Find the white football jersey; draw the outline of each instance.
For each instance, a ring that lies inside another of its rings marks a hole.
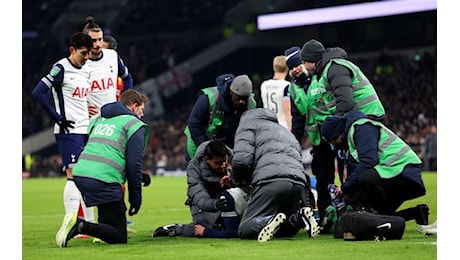
[[[83,134],[87,134],[87,129],[89,122],[87,99],[87,95],[89,86],[89,78],[90,74],[89,67],[85,65],[81,68],[74,67],[68,58],[63,58],[54,64],[49,74],[48,74],[40,80],[51,88],[55,108],[58,114],[64,117],[68,120],[75,121],[74,128],[69,128],[69,133]],[[55,123],[54,132],[56,134],[60,132],[60,127]]]
[[[101,58],[96,60],[89,59],[87,62],[91,72],[90,79],[91,84],[88,93],[88,103],[93,104],[97,106],[100,113],[100,108],[107,103],[111,103],[116,101],[117,82],[118,74],[118,54],[115,50],[107,49],[103,49]]]
[[[287,120],[285,116],[284,111],[283,100],[288,99],[289,101],[290,97],[288,90],[290,83],[289,81],[282,79],[271,79],[264,81],[261,85],[261,97],[263,104],[264,108],[267,108],[274,111],[277,114],[278,122],[282,125],[288,128]]]

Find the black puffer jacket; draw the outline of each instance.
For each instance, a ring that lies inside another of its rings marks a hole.
[[[342,115],[349,111],[353,110],[354,100],[352,82],[353,73],[346,67],[337,63],[333,63],[327,72],[327,78],[331,88],[331,90],[334,95],[336,99],[336,115]],[[347,54],[344,49],[337,47],[329,48],[324,51],[321,59],[317,62],[316,66],[315,75],[316,73],[319,80],[327,64],[333,59],[347,59]]]

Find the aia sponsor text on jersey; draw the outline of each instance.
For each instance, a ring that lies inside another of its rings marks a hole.
[[[103,90],[111,88],[116,88],[116,86],[112,78],[109,78],[105,79],[104,78],[97,80],[93,80],[91,85],[90,90],[92,92],[96,90]]]

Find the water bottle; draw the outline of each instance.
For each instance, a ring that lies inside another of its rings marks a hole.
[[[332,204],[335,207],[340,211],[345,205],[345,202],[340,198],[342,197],[337,197],[335,193],[337,188],[338,187],[334,184],[329,184],[328,186],[328,190],[331,198]]]
[[[336,198],[335,191],[336,193],[337,186],[334,184],[329,184],[328,186],[328,190],[332,201],[334,201]]]

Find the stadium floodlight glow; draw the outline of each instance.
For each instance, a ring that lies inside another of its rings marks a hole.
[[[258,30],[268,30],[318,24],[335,22],[370,18],[395,15],[435,10],[437,10],[437,0],[389,0],[375,2],[346,5],[333,7],[319,8],[281,13],[261,15],[257,17]]]

